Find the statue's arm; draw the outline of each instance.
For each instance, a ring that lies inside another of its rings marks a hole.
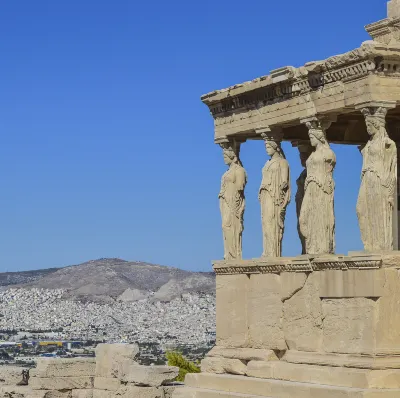
[[[235,181],[236,189],[239,191],[244,191],[247,179],[245,170],[242,168],[241,168],[237,170],[235,177]]]

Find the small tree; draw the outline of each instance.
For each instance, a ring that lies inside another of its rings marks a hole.
[[[183,382],[187,373],[200,373],[200,369],[195,363],[188,360],[184,358],[182,354],[178,352],[174,352],[170,351],[171,352],[166,352],[166,356],[169,366],[175,366],[179,368],[179,374],[175,380]]]

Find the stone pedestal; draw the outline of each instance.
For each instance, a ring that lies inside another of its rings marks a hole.
[[[185,382],[186,386],[175,393],[175,398],[194,397],[198,398],[234,396],[259,396],[271,398],[351,398],[355,397],[384,398],[400,398],[400,252],[370,254],[358,253],[346,256],[326,256],[318,258],[308,257],[248,260],[215,263],[214,268],[217,275],[217,345],[202,362],[202,374],[188,375]]]

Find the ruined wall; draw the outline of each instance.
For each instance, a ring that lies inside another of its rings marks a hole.
[[[100,344],[96,349],[96,358],[73,358],[69,359],[47,358],[38,359],[37,367],[30,370],[28,380],[23,380],[23,372],[27,369],[15,367],[0,367],[0,397],[9,398],[99,398],[130,397],[134,396],[140,398],[170,398],[175,388],[170,382],[178,375],[178,368],[165,366],[146,366],[140,365],[134,360],[139,351],[138,345],[118,344]]]

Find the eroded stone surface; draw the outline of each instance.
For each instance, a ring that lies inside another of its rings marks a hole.
[[[242,348],[233,349],[229,348],[225,348],[216,346],[207,354],[207,357],[222,357],[227,358],[238,359],[244,361],[258,360],[259,361],[275,361],[279,360],[276,354],[273,350],[262,349]]]
[[[121,386],[121,381],[117,378],[116,378],[95,377],[94,382],[94,388],[96,389],[114,391],[118,390]]]
[[[94,386],[94,377],[85,376],[77,377],[53,377],[49,378],[33,377],[29,379],[29,387],[35,390],[61,390],[84,389],[92,389]]]
[[[245,275],[225,275],[221,276],[217,275],[216,280],[216,310],[218,314],[216,321],[216,337],[218,346],[230,348],[241,347],[247,347],[249,343],[248,316],[248,290],[249,278]]]
[[[281,292],[281,298],[283,302],[289,299],[296,293],[303,288],[305,283],[307,279],[307,274],[298,272],[283,272],[280,274]]]
[[[396,269],[384,269],[385,281],[384,294],[377,302],[377,309],[376,338],[376,352],[380,354],[400,353],[400,313],[399,309],[400,297],[400,271]]]
[[[119,364],[125,360],[129,360],[133,362],[135,357],[139,353],[139,349],[138,345],[134,344],[99,344],[96,348],[96,376],[103,377],[118,377],[118,372]]]
[[[303,288],[301,289],[290,298],[283,303],[283,325],[284,337],[288,348],[292,350],[309,351],[320,351],[322,346],[322,307],[319,295],[319,277],[318,273],[313,273],[308,278]]]
[[[28,368],[26,368],[15,366],[0,366],[0,385],[4,384],[7,385],[16,385],[23,380],[22,372],[28,370]]]
[[[224,373],[240,375],[245,375],[247,369],[246,364],[242,361],[238,359],[233,359],[217,357],[207,357],[201,361],[201,371],[204,373],[209,373],[224,374]]]
[[[262,348],[282,350],[286,348],[283,332],[282,324],[283,306],[281,299],[281,290],[280,275],[270,274],[259,275],[257,274],[250,277],[248,296],[248,316],[249,338],[249,345],[253,348]]]
[[[123,383],[133,383],[137,385],[144,386],[156,387],[173,380],[178,376],[180,368],[168,366],[146,366],[135,364],[128,360],[120,363],[118,377]]]
[[[380,388],[389,388],[400,389],[400,370],[374,370],[364,369],[366,370],[337,367],[321,366],[315,366],[303,364],[293,364],[280,361],[267,363],[256,361],[251,361],[247,366],[247,375],[251,377],[264,378],[279,380],[310,383],[337,386],[369,389]]]
[[[88,390],[84,389],[82,390],[76,389],[78,390],[72,390],[72,398],[93,398],[93,390]]]
[[[323,326],[323,349],[325,352],[338,353],[350,353],[371,354],[375,352],[375,334],[376,330],[375,323],[375,316],[377,309],[377,304],[375,300],[364,298],[348,298],[346,299],[323,299],[322,304],[324,317]]]
[[[37,362],[37,368],[30,370],[30,377],[63,377],[86,376],[95,376],[96,362],[94,358],[70,358],[66,359],[58,358],[39,358]]]

